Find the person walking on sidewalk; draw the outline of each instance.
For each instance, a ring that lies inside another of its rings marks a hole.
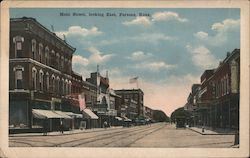
[[[47,129],[48,131],[47,126],[47,120],[45,118],[43,121],[43,135],[46,136],[47,134]]]
[[[60,120],[60,130],[63,135],[64,129],[63,122],[64,121]]]

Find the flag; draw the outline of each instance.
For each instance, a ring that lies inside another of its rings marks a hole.
[[[139,76],[132,78],[129,80],[129,83],[137,83],[138,77]]]
[[[80,109],[80,111],[83,111],[86,107],[85,98],[84,93],[80,94],[79,93],[78,97]]]

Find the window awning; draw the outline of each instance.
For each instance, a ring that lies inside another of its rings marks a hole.
[[[71,112],[63,112],[66,114],[71,117],[82,118],[83,118],[82,114],[78,114]]]
[[[114,118],[120,121],[124,120],[120,117],[116,117]]]
[[[96,119],[100,118],[89,109],[88,110],[87,108],[83,110],[83,114],[87,117],[92,119]]]
[[[54,111],[56,114],[57,112],[57,114],[62,116],[62,118],[69,119],[73,119],[64,112],[60,111]]]
[[[51,118],[63,118],[62,116],[50,110],[35,109],[32,109],[33,116],[36,118],[42,119]]]
[[[129,121],[127,122],[133,121],[125,116],[123,116],[124,120],[125,121]]]

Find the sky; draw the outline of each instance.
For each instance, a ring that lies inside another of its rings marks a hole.
[[[12,8],[10,11],[10,18],[32,17],[47,28],[52,31],[52,26],[55,33],[61,38],[65,38],[68,43],[76,48],[72,62],[74,72],[81,73],[84,79],[89,77],[91,72],[95,72],[98,64],[102,75],[105,76],[107,70],[110,80],[110,87],[113,89],[120,89],[141,88],[144,92],[144,105],[154,109],[162,110],[169,116],[176,109],[185,105],[193,83],[200,83],[200,77],[205,70],[216,68],[221,60],[225,58],[227,52],[231,52],[236,48],[240,48],[240,9],[234,8],[204,8],[200,9],[196,8],[135,8],[131,9],[125,8],[77,8],[73,9],[61,8]],[[138,85],[134,83],[129,83],[129,78],[138,77]]]

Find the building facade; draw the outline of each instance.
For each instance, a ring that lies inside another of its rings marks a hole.
[[[239,129],[239,111],[240,73],[240,49],[236,49],[231,53],[227,53],[227,57],[221,62],[217,68],[209,70],[205,70],[201,77],[201,84],[198,92],[194,96],[193,101],[196,108],[195,111],[193,109],[193,113],[196,118],[195,124],[198,125],[206,126],[214,128],[228,128]]]
[[[10,42],[9,65],[9,124],[10,128],[24,128],[31,129],[41,125],[41,120],[34,117],[34,111],[38,112],[39,110],[56,111],[62,112],[63,104],[67,104],[71,102],[70,94],[72,93],[72,56],[75,50],[75,49],[39,23],[35,19],[23,17],[24,18],[10,19]],[[66,116],[68,115],[61,114],[56,118],[50,119],[50,130],[53,127],[58,128],[59,124],[58,118],[63,119],[66,121],[71,118]],[[68,122],[65,126],[69,126]],[[79,107],[75,108],[79,110]],[[54,117],[56,117],[55,113]]]
[[[136,114],[137,112],[137,117],[145,115],[144,114],[144,109],[143,111],[144,103],[144,94],[142,90],[140,89],[124,89],[120,90],[115,90],[115,92],[116,94],[121,96],[123,99],[127,99],[132,100],[136,102],[137,102],[137,109]]]

